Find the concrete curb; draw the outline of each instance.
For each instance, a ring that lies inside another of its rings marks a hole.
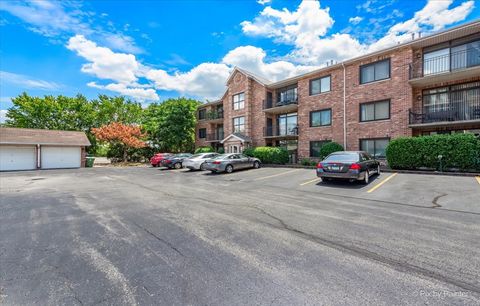
[[[395,172],[398,173],[419,174],[432,175],[457,176],[462,176],[471,177],[480,176],[480,173],[476,172],[446,172],[419,170],[398,170],[382,167],[380,171],[391,173]],[[287,164],[283,165],[273,164],[263,164],[262,167],[281,168],[296,168],[313,169],[317,168],[314,166],[305,166],[297,164]]]

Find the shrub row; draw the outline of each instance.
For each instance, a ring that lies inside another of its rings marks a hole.
[[[214,148],[210,146],[200,146],[202,147],[198,147],[194,152],[195,154],[202,153],[206,153],[215,152]]]
[[[466,170],[480,169],[480,140],[476,138],[473,134],[454,134],[452,135],[439,135],[415,137],[403,137],[392,140],[387,147],[386,152],[387,161],[390,167],[396,169],[410,169],[427,168],[440,169],[440,164],[439,157],[441,154],[441,165],[443,169],[453,168],[457,169]]]
[[[267,164],[284,164],[288,163],[289,159],[288,151],[283,148],[277,147],[257,147],[255,148],[248,148],[243,151],[243,154],[260,159],[261,162]]]

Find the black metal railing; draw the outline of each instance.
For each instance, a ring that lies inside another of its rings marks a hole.
[[[223,140],[224,138],[224,133],[222,132],[215,132],[217,133],[213,133],[207,134],[206,140],[209,141],[216,141]]]
[[[211,120],[222,119],[224,118],[224,114],[223,111],[211,111],[206,113],[206,120]]]
[[[448,122],[472,120],[480,120],[480,98],[475,100],[469,100],[453,102],[424,106],[423,107],[421,112],[415,112],[410,109],[409,112],[409,124],[417,124],[441,122]]]
[[[423,60],[420,64],[422,65],[421,69],[411,64],[409,68],[410,74],[410,79],[418,78],[437,74],[449,72],[456,71],[480,65],[480,50],[473,48],[462,50],[443,55]]]
[[[296,126],[292,128],[281,128],[277,126],[266,126],[268,127],[264,127],[264,137],[279,137],[286,136],[284,137],[293,136],[298,136],[298,126]]]
[[[288,100],[285,100],[274,102],[271,100],[263,100],[263,109],[268,109],[283,106],[293,104],[298,104],[298,97],[295,97]]]

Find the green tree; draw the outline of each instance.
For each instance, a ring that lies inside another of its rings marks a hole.
[[[150,135],[150,139],[153,144],[157,144],[161,150],[172,152],[191,152],[194,148],[196,117],[196,111],[201,102],[191,99],[181,98],[169,99],[159,104],[151,104],[145,111],[143,119],[143,125],[146,132]]]

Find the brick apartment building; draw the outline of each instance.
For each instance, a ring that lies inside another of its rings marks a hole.
[[[480,21],[476,21],[425,37],[415,37],[409,42],[328,66],[306,74],[276,82],[272,82],[237,67],[233,71],[227,81],[225,94],[217,101],[206,103],[199,107],[196,135],[196,146],[210,145],[216,148],[224,147],[225,152],[240,152],[248,146],[281,146],[289,151],[292,163],[302,158],[317,158],[320,146],[329,141],[339,142],[348,150],[364,150],[380,158],[385,157],[385,147],[391,139],[401,136],[413,136],[443,133],[470,132],[480,135]]]

